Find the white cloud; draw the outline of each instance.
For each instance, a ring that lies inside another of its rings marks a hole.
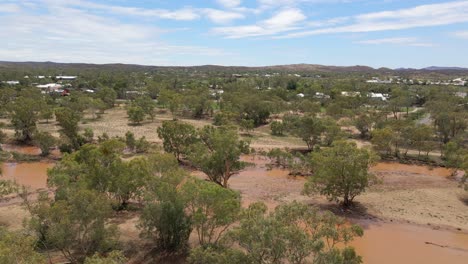
[[[181,63],[174,61],[179,57],[201,56],[212,57],[222,56],[226,54],[223,50],[198,46],[171,44],[160,40],[161,33],[167,31],[153,26],[131,23],[110,17],[100,16],[81,9],[73,8],[59,4],[52,3],[37,12],[23,12],[0,16],[1,31],[0,36],[4,41],[0,42],[0,58],[4,60],[23,61],[27,60],[40,61],[79,62],[104,63],[131,63],[172,65]]]
[[[243,2],[240,0],[216,0],[217,3],[226,8],[234,8],[240,6],[240,4]]]
[[[245,17],[243,14],[235,12],[225,11],[216,9],[206,8],[205,9],[201,9],[201,12],[205,15],[206,15],[208,19],[215,23],[221,24],[228,23],[234,20],[241,19]]]
[[[399,38],[385,38],[377,39],[365,40],[354,42],[358,44],[375,45],[387,44],[396,45],[410,46],[425,47],[431,47],[436,46],[432,43],[425,42],[421,42],[418,38],[406,37],[407,38],[403,37]]]
[[[468,39],[468,31],[461,31],[453,33],[454,35],[455,36],[459,38],[466,39]]]
[[[439,4],[433,4],[417,6],[412,8],[364,14],[353,17],[350,24],[344,26],[334,27],[327,27],[313,30],[291,33],[280,38],[292,38],[323,34],[338,33],[347,33],[370,32],[408,29],[412,28],[423,27],[437,26],[468,22],[468,1],[456,1]]]
[[[12,13],[19,12],[21,8],[17,5],[15,4],[7,3],[1,4],[0,2],[0,13]]]
[[[155,18],[166,19],[188,21],[197,19],[201,16],[192,8],[183,8],[175,10],[157,9],[153,9],[130,7],[126,7],[120,6],[99,4],[88,1],[79,0],[75,0],[60,2],[56,2],[53,0],[48,0],[55,4],[79,8],[86,8],[91,10],[111,13],[130,16],[149,17],[153,17]]]
[[[261,36],[270,35],[274,35],[283,32],[300,29],[298,25],[299,23],[304,21],[306,17],[300,9],[294,8],[288,8],[278,12],[270,18],[259,22],[258,24],[238,26],[226,27],[218,27],[213,29],[213,33],[225,36],[227,38],[240,38]]]

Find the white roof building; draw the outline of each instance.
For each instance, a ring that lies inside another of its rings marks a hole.
[[[74,80],[78,77],[76,76],[56,76],[56,79],[61,80]]]
[[[18,81],[7,81],[4,83],[11,85],[16,85],[21,83]]]
[[[50,84],[38,85],[35,87],[42,89],[57,90],[62,88],[63,86],[61,84],[53,83],[48,83]]]
[[[382,100],[382,101],[386,101],[388,99],[388,95],[380,93],[374,93],[372,92],[368,94],[368,98],[369,97]]]

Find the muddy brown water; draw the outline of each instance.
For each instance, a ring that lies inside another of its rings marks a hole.
[[[403,164],[392,162],[380,162],[370,169],[371,171],[376,172],[393,171],[391,172],[404,172],[408,173],[426,175],[433,176],[450,177],[452,174],[452,170],[446,168],[440,167],[433,168],[428,166],[414,165]]]
[[[4,151],[12,151],[17,152],[22,154],[33,155],[40,155],[41,153],[41,149],[35,146],[23,146],[15,145],[5,144],[1,146]]]
[[[468,234],[442,230],[436,230],[426,227],[408,224],[398,224],[370,221],[360,223],[364,228],[365,232],[364,237],[356,239],[352,244],[356,249],[359,255],[363,256],[364,263],[374,264],[419,263],[431,264],[446,263],[456,264],[467,263],[468,257]],[[230,187],[241,192],[244,206],[257,201],[263,201],[272,209],[281,203],[294,200],[303,201],[310,199],[300,194],[306,178],[289,176],[288,171],[280,169],[267,170],[266,166],[268,159],[257,157],[243,157],[243,160],[256,164],[230,179]],[[35,189],[45,188],[47,181],[47,169],[53,167],[54,163],[42,162],[33,163],[6,163],[2,165],[3,173],[3,178],[16,180],[19,184],[23,184]],[[371,170],[382,172],[400,170],[404,172],[433,176],[440,176],[444,178],[450,176],[451,171],[441,168],[431,169],[424,166],[416,166],[391,163],[380,163]]]
[[[356,239],[352,244],[363,258],[364,263],[369,264],[421,263],[428,264],[450,263],[454,264],[468,263],[468,234],[442,230],[437,230],[422,226],[407,224],[382,223],[373,221],[359,223],[365,230],[364,237]],[[272,209],[281,203],[295,200],[307,202],[311,199],[300,194],[305,181],[303,177],[290,177],[287,170],[277,169],[269,170],[265,167],[269,160],[262,157],[249,157],[243,157],[243,161],[254,163],[255,165],[232,177],[230,181],[230,188],[241,191],[244,206],[256,201],[262,201],[266,203],[268,208]],[[446,178],[451,175],[452,171],[444,168],[432,168],[425,166],[408,165],[388,162],[383,162],[370,169],[374,172],[383,172],[391,175],[400,174],[405,175],[406,180],[410,180],[415,176],[432,178],[441,181],[450,181]]]
[[[43,188],[47,188],[47,169],[52,167],[55,165],[53,163],[45,162],[34,162],[32,163],[6,163],[2,164],[2,179],[13,180],[20,185],[24,185],[34,190]]]
[[[431,229],[427,227],[405,224],[393,224],[385,223],[383,224],[371,223],[367,225],[364,223],[364,237],[357,239],[350,244],[355,247],[358,254],[363,257],[363,262],[367,264],[384,264],[407,263],[441,264],[445,263],[456,264],[466,264],[468,261],[468,234],[460,233],[449,231]]]

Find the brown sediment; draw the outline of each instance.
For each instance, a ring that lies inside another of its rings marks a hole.
[[[53,167],[54,163],[42,161],[41,162],[23,163],[13,163],[9,162],[2,164],[2,179],[11,180],[16,182],[17,184],[26,186],[34,190],[47,188],[47,169]]]
[[[360,223],[364,228],[364,237],[355,239],[351,244],[363,258],[363,263],[369,264],[419,263],[432,264],[448,263],[455,264],[460,264],[465,263],[468,259],[468,234],[464,233],[444,230],[435,230],[430,228],[407,224],[377,223],[372,221],[365,223]]]

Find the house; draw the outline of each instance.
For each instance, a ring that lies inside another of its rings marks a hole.
[[[298,95],[297,93],[297,97],[302,98],[306,97],[305,96],[303,93],[299,93]]]
[[[314,96],[314,98],[323,99],[330,99],[330,96],[320,92],[316,92]]]
[[[64,87],[60,84],[54,83],[51,83],[42,85],[37,85],[35,86],[43,91],[43,93],[57,92],[63,88]]]
[[[78,77],[76,76],[56,76],[55,78],[58,80],[74,80]]]
[[[355,97],[360,96],[360,92],[352,92],[342,91],[341,94],[342,96],[349,97]]]
[[[3,82],[9,85],[17,85],[21,83],[18,81],[5,81],[7,82]]]
[[[378,93],[374,93],[372,92],[368,94],[368,97],[375,99],[376,99],[380,100],[385,101],[387,100],[389,96],[386,94]]]

